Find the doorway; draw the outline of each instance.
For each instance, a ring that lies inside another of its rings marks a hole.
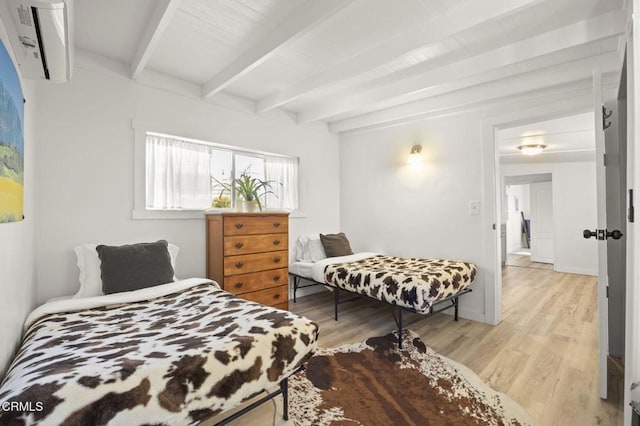
[[[521,205],[527,191],[516,186],[523,183],[510,181],[511,175],[538,172],[552,173],[552,178],[545,188],[537,188],[535,198],[552,206],[552,220],[543,220],[546,230],[552,235],[543,235],[552,244],[543,243],[529,260],[541,260],[553,265],[553,271],[592,276],[584,278],[585,282],[592,281],[599,271],[598,250],[600,242],[584,239],[581,231],[595,227],[613,230],[613,226],[599,224],[598,200],[595,189],[599,184],[601,164],[597,163],[596,159],[604,160],[599,151],[606,144],[607,200],[606,205],[608,216],[624,220],[624,200],[626,184],[620,177],[625,175],[624,168],[626,158],[623,133],[624,126],[624,98],[605,103],[608,112],[615,110],[616,118],[603,132],[601,148],[596,149],[596,130],[593,117],[597,117],[601,110],[550,120],[555,121],[546,132],[531,130],[521,136],[510,134],[511,148],[534,134],[540,144],[552,147],[567,135],[573,134],[576,140],[588,141],[590,146],[572,150],[567,149],[544,153],[535,159],[527,159],[515,151],[509,156],[501,138],[502,128],[496,127],[495,137],[496,157],[496,178],[501,184],[497,188],[503,196],[496,197],[497,211],[505,226],[508,240],[509,229],[518,233],[518,228],[510,221],[519,210],[525,221],[529,219],[530,238],[534,238],[534,216],[541,214],[529,205],[529,218],[525,215],[526,205]],[[607,355],[597,357],[600,361],[598,370],[605,373],[612,368],[606,365],[610,349],[616,346],[608,340],[613,336],[606,332],[616,323],[619,350],[624,348],[624,342],[619,340],[624,337],[624,303],[615,302],[617,308],[612,309],[611,304],[601,300],[601,285],[598,284],[599,323],[605,328],[599,330],[600,345],[604,347]],[[517,131],[522,132],[525,127],[544,129],[545,123],[539,122],[518,127]],[[583,124],[571,129],[563,130],[554,126],[573,122]],[[612,276],[609,280],[610,290],[615,292],[619,300],[624,293],[624,286],[618,287],[619,291],[611,288]],[[606,398],[606,378],[599,387],[601,396]],[[620,265],[614,268],[609,265],[610,269],[620,271],[624,282],[624,266]],[[528,191],[529,204],[533,196],[530,185]],[[613,258],[617,260],[625,258],[617,253]],[[609,177],[610,173],[617,176],[618,180]],[[617,193],[617,198],[608,196],[612,193]],[[504,244],[498,244],[499,254]],[[506,255],[514,250],[512,244]],[[609,212],[611,207],[615,207],[615,213]],[[560,285],[556,291],[564,291]],[[539,141],[542,136],[546,143]]]
[[[554,270],[555,249],[552,174],[548,173],[535,174],[513,175],[504,176],[504,212],[503,237],[505,241],[501,244],[503,265],[550,270]]]

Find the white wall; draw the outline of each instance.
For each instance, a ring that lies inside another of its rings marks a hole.
[[[468,215],[469,200],[482,200],[483,186],[481,141],[482,131],[480,118],[467,114],[453,117],[422,121],[392,128],[341,137],[340,152],[341,174],[341,227],[351,239],[354,251],[375,251],[391,255],[459,259],[477,263],[479,273],[473,288],[474,292],[461,298],[461,316],[484,321],[484,272],[493,265],[484,264],[482,221],[482,215]],[[423,170],[413,170],[405,163],[412,144],[421,143],[423,150],[424,166]]]
[[[593,161],[578,162],[539,163],[531,164],[501,164],[501,176],[543,173],[552,173],[553,206],[555,226],[555,256],[554,271],[592,275],[597,275],[597,244],[592,240],[583,239],[582,233],[583,229],[595,229],[597,222],[597,211],[595,165]]]
[[[37,111],[38,131],[43,137],[36,161],[39,198],[37,247],[39,302],[55,296],[74,293],[79,285],[73,246],[85,242],[117,243],[166,239],[181,247],[176,272],[179,277],[205,276],[205,218],[193,220],[131,220],[134,203],[134,138],[132,120],[158,124],[163,130],[184,136],[300,157],[302,208],[308,216],[290,219],[291,248],[298,234],[339,228],[339,170],[337,137],[327,131],[325,126],[298,126],[289,116],[262,117],[241,108],[233,109],[212,105],[190,96],[173,94],[138,84],[112,73],[76,68],[72,82],[64,85],[38,85],[39,102]]]
[[[26,100],[24,115],[25,119],[24,128],[24,166],[25,170],[24,185],[24,210],[25,220],[19,222],[0,224],[0,289],[3,295],[0,299],[0,323],[2,327],[0,334],[0,373],[4,372],[14,353],[22,333],[22,325],[24,320],[33,307],[36,299],[34,234],[36,221],[34,205],[35,198],[34,171],[34,158],[36,154],[36,137],[34,133],[34,108],[37,102],[31,82],[22,81],[23,94]],[[12,52],[5,29],[0,21],[0,38],[8,52]]]

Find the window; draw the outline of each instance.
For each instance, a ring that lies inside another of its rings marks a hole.
[[[263,206],[268,209],[287,210],[298,210],[298,158],[267,153],[255,152],[238,148],[155,133],[147,132],[145,138],[146,161],[145,168],[145,201],[146,209],[155,210],[200,210],[212,207],[225,208],[234,206],[235,194],[230,193],[234,189],[229,185],[233,179],[245,175],[268,181],[270,185],[270,192],[263,195],[261,199]]]

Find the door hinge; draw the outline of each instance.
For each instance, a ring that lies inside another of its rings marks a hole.
[[[607,156],[605,152],[603,155],[603,166],[606,167],[607,165]]]
[[[613,110],[612,110],[608,112],[606,108],[603,104],[602,109],[602,122],[603,130],[607,129],[611,126],[611,122],[607,122],[607,118],[608,119],[612,116],[613,112]]]
[[[607,284],[606,289],[606,298],[609,298],[609,287]]]
[[[634,222],[634,208],[633,193],[633,189],[629,189],[628,192],[628,221],[632,223]]]

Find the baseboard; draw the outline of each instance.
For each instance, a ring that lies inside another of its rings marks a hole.
[[[304,296],[310,295],[324,291],[330,291],[323,285],[316,285],[312,286],[303,288],[299,288],[296,293],[296,299]],[[293,287],[291,284],[289,287],[289,298],[290,302],[293,302]]]
[[[458,312],[460,318],[462,318],[473,321],[484,323],[486,323],[486,318],[485,314],[480,312],[468,309],[460,308]],[[454,314],[454,310],[455,309],[451,308],[442,312],[446,314],[453,316]]]
[[[465,309],[459,309],[459,316],[466,319],[478,322],[486,323],[486,317],[484,313],[476,311]]]
[[[577,274],[581,275],[596,276],[598,275],[597,270],[591,269],[593,268],[572,268],[570,267],[568,268],[556,265],[554,265],[554,270],[555,272],[566,273]]]

